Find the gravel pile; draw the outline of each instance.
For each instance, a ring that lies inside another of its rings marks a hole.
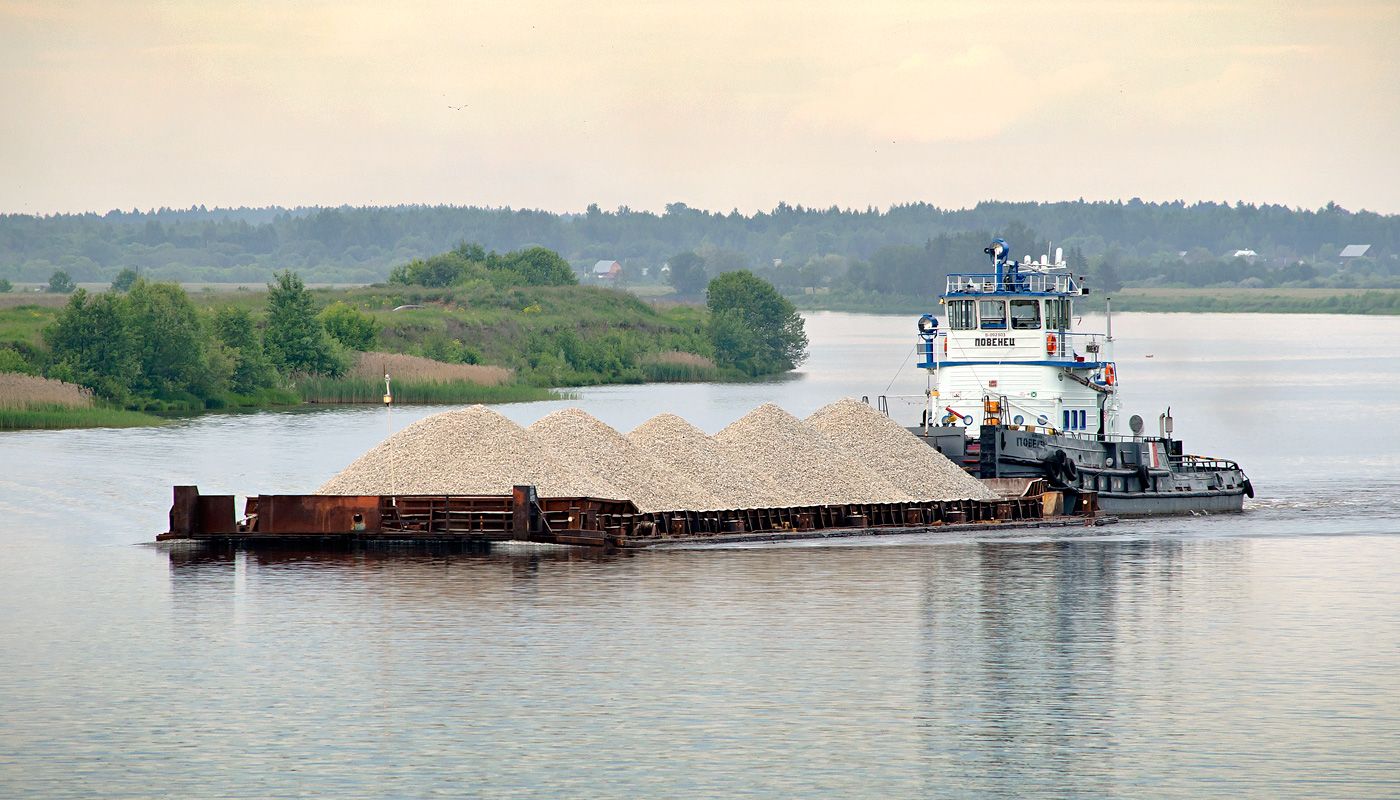
[[[439,414],[420,420],[384,440],[318,489],[321,494],[429,494],[508,495],[515,484],[535,484],[541,496],[584,496],[618,499],[617,489],[598,477],[581,471],[557,458],[522,427],[488,408],[480,405]]]
[[[603,476],[643,512],[719,508],[720,500],[696,482],[632,443],[616,430],[580,409],[568,408],[553,413],[532,424],[527,430],[556,456],[580,468]]]
[[[784,501],[775,505],[786,506],[861,503],[909,502],[912,498],[863,464],[823,434],[769,402],[761,406],[716,434],[715,439],[725,447],[731,459],[744,462],[771,479],[779,488]]]
[[[962,499],[995,500],[999,497],[936,450],[886,416],[867,404],[848,398],[825,406],[807,418],[806,422],[824,434],[839,447],[896,487],[920,501]]]
[[[630,499],[641,511],[704,510],[960,499],[995,500],[999,497],[908,431],[864,403],[849,399],[828,405],[803,422],[770,403],[761,406],[712,437],[674,414],[654,417],[625,436],[576,407],[549,414],[526,429],[482,405],[425,418],[392,435],[320,487],[318,493],[346,495],[421,494],[504,495],[520,484],[536,485],[540,496]]]
[[[698,428],[676,415],[662,414],[649,419],[626,436],[632,444],[672,470],[708,490],[715,497],[714,504],[686,510],[701,510],[781,507],[786,501],[769,477],[751,469],[745,461],[732,459],[725,448]]]

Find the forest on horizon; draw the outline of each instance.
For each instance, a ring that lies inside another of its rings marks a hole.
[[[104,214],[0,215],[0,280],[43,283],[59,269],[78,282],[106,282],[127,268],[153,280],[223,283],[260,283],[287,268],[318,284],[383,282],[394,266],[445,251],[466,240],[500,252],[540,246],[557,251],[579,269],[603,259],[622,262],[625,282],[658,281],[662,265],[679,253],[694,251],[704,256],[710,275],[750,267],[784,289],[919,295],[935,289],[942,273],[982,267],[980,239],[999,234],[1011,241],[1015,254],[1040,255],[1049,245],[1065,247],[1074,267],[1112,282],[1167,286],[1323,286],[1363,288],[1400,285],[1400,216],[1350,211],[1333,204],[1314,210],[1251,204],[1130,201],[982,202],[971,208],[948,210],[925,203],[898,204],[885,209],[810,208],[781,204],[767,213],[711,212],[672,202],[660,213],[622,208],[565,214],[528,209],[432,206],[115,210]],[[1339,260],[1341,248],[1354,244],[1371,245],[1364,258]]]

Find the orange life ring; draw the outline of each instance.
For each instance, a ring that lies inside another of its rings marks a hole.
[[[1048,333],[1046,339],[1046,351],[1048,355],[1052,355],[1056,354],[1058,347],[1057,335],[1054,333]]]
[[[1111,386],[1116,383],[1116,372],[1114,364],[1110,363],[1104,367],[1104,383]]]

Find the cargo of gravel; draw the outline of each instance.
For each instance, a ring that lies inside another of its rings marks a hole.
[[[867,467],[819,431],[769,402],[760,406],[716,434],[714,438],[726,448],[731,459],[748,463],[754,469],[770,477],[784,499],[778,506],[868,503],[909,502],[913,498]]]
[[[714,498],[713,505],[701,506],[685,510],[740,509],[782,507],[786,500],[768,476],[756,472],[743,460],[732,459],[726,449],[702,430],[673,414],[660,414],[644,422],[627,435],[629,442],[669,468],[707,490]]]
[[[996,500],[1000,497],[947,458],[894,421],[867,404],[850,397],[825,406],[809,416],[806,422],[824,434],[844,450],[901,490],[920,501],[961,499]]]
[[[321,486],[317,493],[347,495],[414,494],[509,495],[514,485],[535,485],[540,496],[620,499],[617,488],[600,476],[583,471],[556,457],[524,428],[484,406],[478,405],[465,409],[441,413],[422,419],[389,437]]]
[[[528,431],[555,456],[602,476],[643,512],[708,509],[718,507],[720,501],[701,485],[632,443],[618,431],[578,408],[567,408],[548,415],[528,427]]]

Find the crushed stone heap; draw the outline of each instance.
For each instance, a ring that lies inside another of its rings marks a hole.
[[[440,413],[418,421],[385,439],[319,488],[318,493],[346,495],[417,494],[509,495],[514,485],[534,484],[541,496],[583,496],[618,499],[618,491],[608,482],[555,457],[524,428],[480,404],[465,409]]]
[[[555,456],[579,468],[601,475],[642,512],[709,509],[718,507],[721,503],[711,492],[664,461],[656,458],[611,427],[579,408],[568,408],[549,414],[526,429]]]
[[[732,459],[724,447],[700,429],[675,414],[660,414],[644,422],[626,436],[633,445],[710,492],[714,497],[714,504],[685,510],[706,510],[780,507],[785,499],[768,477],[753,470],[746,462]]]
[[[819,431],[771,403],[765,403],[717,433],[714,438],[725,447],[731,459],[748,463],[754,469],[772,480],[784,498],[779,506],[866,503],[909,502],[912,498],[844,451]]]
[[[809,416],[806,422],[827,436],[845,452],[918,501],[963,499],[996,500],[998,496],[935,449],[874,408],[853,398],[847,398],[826,406]]]

